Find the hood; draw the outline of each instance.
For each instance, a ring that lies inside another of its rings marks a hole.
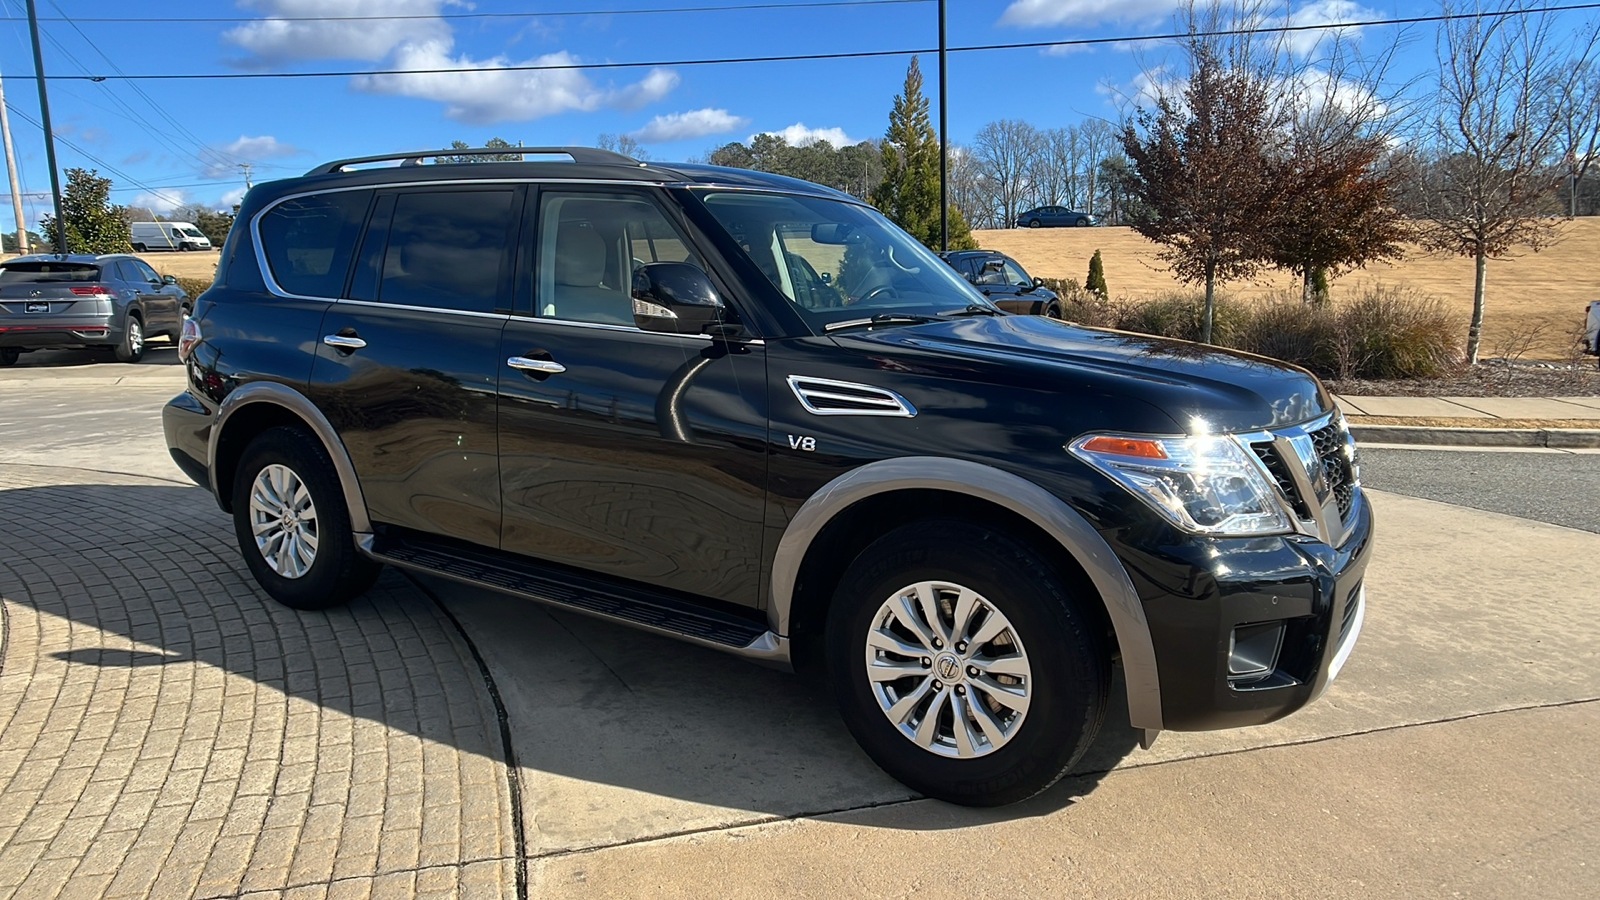
[[[1135,405],[1153,407],[1171,419],[1175,432],[1238,432],[1278,427],[1307,421],[1334,409],[1331,397],[1311,373],[1281,361],[1212,346],[1127,332],[1082,327],[1039,316],[974,317],[909,326],[897,326],[835,336],[843,344],[855,343],[876,357],[895,346],[921,358],[922,367],[939,358],[961,363],[970,378],[975,369],[991,369],[991,381],[1007,381],[1022,387],[1105,397],[1123,397]],[[1088,427],[1109,429],[1137,427],[1109,422]],[[1148,417],[1133,417],[1148,425]]]

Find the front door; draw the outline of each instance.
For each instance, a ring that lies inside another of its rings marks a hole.
[[[514,316],[505,327],[500,354],[500,444],[504,510],[503,549],[612,576],[749,606],[760,603],[761,540],[767,469],[765,349],[762,344],[642,331],[633,324],[631,288],[633,268],[657,260],[703,264],[682,227],[648,191],[541,191],[529,214],[537,213],[537,228],[524,227],[523,256],[530,274],[517,285],[529,315]]]
[[[309,388],[311,397],[339,433],[352,459],[372,521],[495,546],[499,541],[500,513],[496,388],[500,339],[510,298],[512,248],[520,219],[522,188],[502,185],[476,186],[442,185],[377,192],[347,293],[325,313]]]

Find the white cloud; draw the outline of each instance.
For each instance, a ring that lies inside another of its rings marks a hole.
[[[810,128],[798,122],[780,130],[763,132],[784,138],[790,146],[806,146],[820,140],[825,140],[835,147],[850,146],[861,142],[846,135],[841,128]],[[749,140],[753,140],[756,135],[751,135]]]
[[[1303,26],[1379,20],[1383,18],[1381,13],[1349,0],[1315,0],[1293,11],[1288,16],[1271,18],[1267,24],[1274,25],[1286,23],[1295,26]],[[1311,56],[1321,46],[1337,37],[1346,40],[1360,40],[1362,27],[1342,28],[1289,32],[1284,35],[1285,46],[1292,52],[1301,56]]]
[[[1117,20],[1145,20],[1162,17],[1176,10],[1181,4],[1180,0],[1015,0],[1004,10],[998,24],[1031,27],[1062,25],[1095,25]]]
[[[446,3],[436,0],[246,0],[244,5],[261,10],[266,18],[225,31],[222,37],[250,54],[241,64],[251,67],[262,67],[290,60],[327,58],[380,61],[401,43],[448,39],[451,31],[445,21],[437,18],[375,19],[368,21],[283,21],[284,17],[435,16]]]
[[[241,186],[224,193],[219,199],[219,208],[224,209],[231,210],[233,206],[241,202],[246,192],[245,188]]]
[[[598,88],[580,69],[550,69],[508,72],[507,66],[552,66],[576,64],[577,57],[562,51],[515,63],[501,57],[479,60],[452,55],[450,40],[403,44],[394,52],[395,69],[467,69],[476,71],[356,76],[351,83],[356,88],[367,92],[424,98],[444,103],[446,117],[472,124],[527,120],[570,110],[591,111],[605,104],[631,108],[659,99],[676,86],[679,76],[669,70],[653,69],[640,82],[617,89]]]
[[[150,191],[144,191],[135,195],[127,205],[134,207],[141,207],[149,209],[157,215],[166,215],[178,207],[186,205],[192,200],[185,190],[159,190],[154,192]]]
[[[733,131],[748,125],[748,119],[731,114],[725,109],[704,108],[696,110],[659,115],[630,135],[635,139],[647,143],[668,142]]]
[[[214,148],[225,154],[247,160],[257,160],[276,157],[292,156],[301,152],[300,148],[280,141],[270,135],[262,135],[253,137],[242,135],[238,139]]]

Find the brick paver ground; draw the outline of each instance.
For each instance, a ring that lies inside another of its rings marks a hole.
[[[231,523],[204,491],[155,479],[0,465],[0,840],[0,897],[492,897],[512,894],[516,864],[511,801],[498,719],[470,650],[446,616],[407,580],[391,571],[368,596],[344,609],[304,614],[274,604],[254,586],[233,544]]]

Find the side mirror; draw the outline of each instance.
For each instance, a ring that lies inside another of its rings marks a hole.
[[[1036,288],[1044,287],[1045,285],[1044,279],[1040,277],[1032,277],[1032,286]]]
[[[161,283],[165,285],[175,285],[178,283],[176,277],[170,274],[162,276]]]
[[[707,276],[698,266],[679,262],[656,262],[640,266],[634,271],[632,287],[634,321],[639,328],[647,331],[686,334],[701,334],[720,322],[725,305]]]

